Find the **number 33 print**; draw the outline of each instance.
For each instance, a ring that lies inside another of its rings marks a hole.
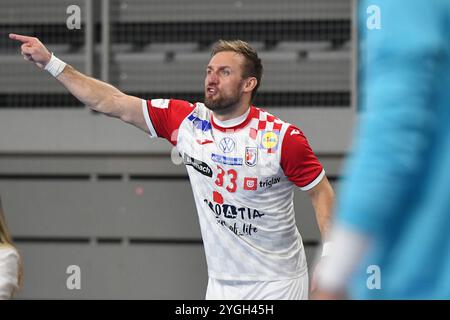
[[[237,186],[236,181],[237,177],[237,173],[234,169],[230,169],[226,171],[221,167],[217,166],[218,171],[217,178],[215,182],[217,186],[223,187],[225,174],[227,174],[229,180],[229,184],[226,186],[226,190],[232,193],[236,192]]]

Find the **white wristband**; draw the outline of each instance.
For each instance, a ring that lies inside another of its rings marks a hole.
[[[64,69],[66,65],[67,64],[58,58],[52,53],[51,59],[50,60],[47,64],[44,69],[48,71],[53,77],[57,77]]]
[[[333,248],[333,243],[331,242],[325,242],[323,245],[322,253],[321,257],[330,256]]]

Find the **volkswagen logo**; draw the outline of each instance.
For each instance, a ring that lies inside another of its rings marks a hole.
[[[233,151],[235,147],[235,143],[233,139],[229,137],[226,137],[222,139],[219,144],[220,149],[225,153],[229,153]]]

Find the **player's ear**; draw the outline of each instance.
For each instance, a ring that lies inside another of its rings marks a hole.
[[[254,77],[247,77],[249,78],[245,79],[244,86],[244,92],[249,92],[253,91],[257,84],[257,79]]]

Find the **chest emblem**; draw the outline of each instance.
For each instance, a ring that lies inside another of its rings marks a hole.
[[[219,144],[219,148],[225,153],[229,153],[233,151],[235,147],[235,142],[232,138],[228,137],[224,137],[220,142]]]
[[[254,167],[256,165],[258,156],[258,149],[255,147],[246,147],[245,154],[245,164],[250,167]]]
[[[262,149],[266,149],[268,153],[273,153],[277,150],[279,143],[279,132],[277,131],[266,131],[262,134],[261,145]]]

